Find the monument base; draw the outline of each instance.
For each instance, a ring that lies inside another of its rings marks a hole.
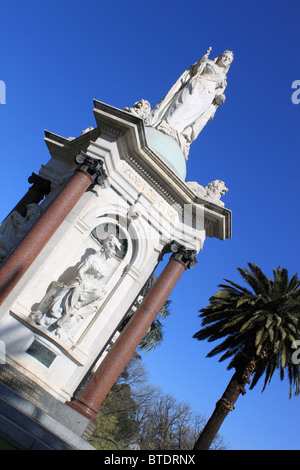
[[[29,379],[9,365],[3,363],[0,367],[0,437],[19,450],[97,450],[87,442],[96,427],[92,422],[68,406],[53,397],[35,384],[34,388]]]

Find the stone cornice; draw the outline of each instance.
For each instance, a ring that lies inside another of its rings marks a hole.
[[[91,141],[96,140],[99,135],[99,129],[95,128],[83,134],[76,138],[66,138],[59,135],[46,130],[44,131],[45,135],[44,139],[52,157],[59,159],[71,164],[75,164],[75,158],[81,151],[85,152],[89,145]]]
[[[75,166],[75,158],[81,151],[86,152],[91,142],[95,142],[100,135],[105,135],[116,140],[121,148],[125,158],[142,177],[146,177],[160,194],[171,202],[183,207],[184,204],[199,204],[204,206],[205,226],[208,236],[222,239],[231,238],[231,211],[195,194],[181,178],[175,174],[169,166],[148,146],[143,120],[125,111],[98,101],[94,99],[94,114],[97,127],[86,132],[75,138],[66,138],[45,130],[45,141],[52,157],[58,159]]]

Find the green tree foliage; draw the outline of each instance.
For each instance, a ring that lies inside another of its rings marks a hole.
[[[299,365],[292,360],[293,351],[293,345],[299,337],[300,329],[300,283],[296,274],[289,280],[287,270],[279,267],[273,271],[273,279],[267,278],[260,268],[256,264],[248,263],[249,269],[237,269],[248,286],[242,286],[226,279],[227,284],[220,284],[220,289],[209,300],[210,304],[201,310],[202,328],[193,336],[199,340],[222,341],[208,353],[208,358],[221,354],[219,361],[230,359],[227,369],[234,369],[235,373],[210,419],[196,443],[195,449],[203,449],[207,448],[230,410],[234,409],[234,404],[240,393],[245,394],[245,384],[250,382],[250,388],[254,387],[264,374],[263,390],[271,380],[275,370],[279,370],[280,378],[283,379],[286,371],[290,385],[290,398],[294,389],[295,395],[299,395]]]
[[[129,449],[134,435],[135,435],[137,426],[135,418],[137,404],[134,397],[134,391],[144,379],[145,375],[144,371],[140,364],[141,357],[135,353],[119,377],[101,406],[97,414],[97,426],[90,443],[100,450],[121,449]]]
[[[175,398],[170,395],[162,393],[158,388],[154,387],[148,383],[146,373],[139,355],[135,354],[126,367],[98,412],[98,424],[90,443],[100,450],[109,450],[118,449],[127,450],[133,447],[143,450],[186,450],[191,449],[196,438],[205,423],[204,417],[193,412],[189,405],[177,402]],[[220,436],[216,436],[213,445],[215,449],[226,448]]]
[[[140,407],[153,398],[153,388],[140,386],[145,383],[145,373],[140,363],[140,356],[136,353],[129,362],[116,382],[99,410],[97,418],[97,429],[93,436],[91,443],[98,449],[127,449],[137,432],[138,426],[137,414]],[[163,339],[163,325],[165,320],[170,314],[169,308],[171,301],[167,299],[157,316],[146,333],[139,346],[138,350],[149,352],[159,345]],[[156,281],[157,276],[153,273],[148,280],[141,291],[138,298],[128,313],[119,330],[121,333],[124,328],[138,307],[140,302],[147,294]]]

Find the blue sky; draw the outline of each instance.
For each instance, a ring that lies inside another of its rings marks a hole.
[[[248,261],[257,263],[269,277],[278,265],[286,267],[292,276],[299,269],[299,146],[300,106],[292,103],[292,82],[300,79],[299,3],[295,1],[253,2],[192,0],[188,2],[153,0],[147,3],[135,0],[113,1],[92,0],[84,2],[64,0],[44,1],[1,0],[0,17],[1,64],[0,79],[6,84],[6,104],[0,105],[0,150],[2,173],[0,216],[1,221],[29,188],[27,178],[50,159],[44,140],[44,128],[65,137],[79,135],[83,129],[94,125],[93,98],[119,108],[130,106],[140,98],[148,99],[153,107],[183,72],[212,46],[211,57],[216,57],[226,49],[233,50],[235,57],[228,75],[227,100],[191,147],[187,168],[187,181],[197,181],[204,186],[216,179],[222,179],[230,190],[222,199],[233,214],[233,236],[231,240],[207,239],[195,269],[185,273],[172,294],[172,314],[165,326],[165,339],[163,345],[144,358],[151,381],[181,401],[189,402],[194,410],[209,417],[232,375],[226,371],[226,365],[205,357],[211,346],[191,338],[200,326],[198,311],[205,305],[224,277],[241,282],[236,267],[245,267]],[[262,395],[260,383],[237,402],[236,409],[223,424],[221,433],[231,449],[299,449],[299,398],[288,399],[288,384],[275,377]]]

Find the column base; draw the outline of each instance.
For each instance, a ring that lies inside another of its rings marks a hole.
[[[94,410],[84,403],[77,399],[73,401],[64,403],[81,414],[87,418],[95,424],[97,424],[97,418],[96,420],[97,411]]]

